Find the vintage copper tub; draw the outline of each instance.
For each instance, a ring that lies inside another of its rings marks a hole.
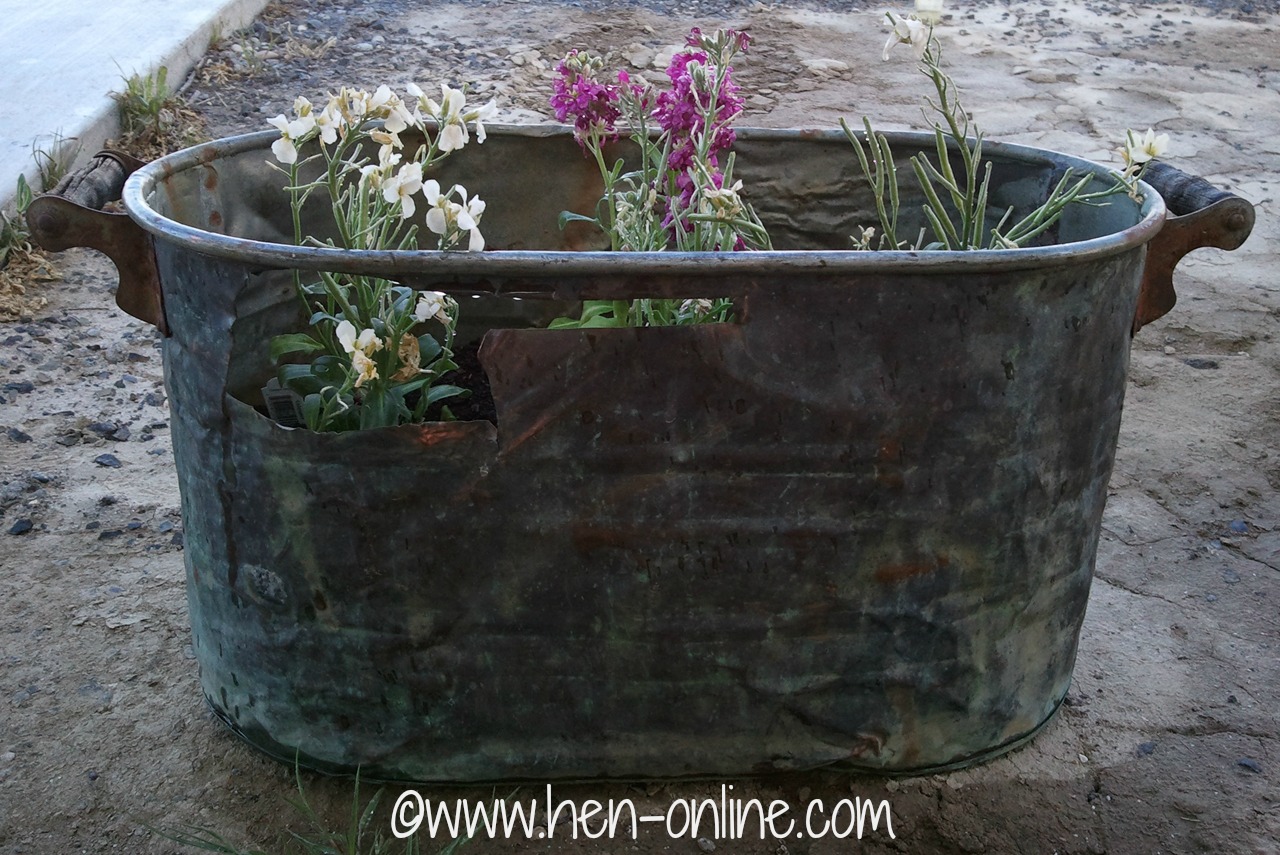
[[[1132,334],[1173,305],[1172,266],[1195,246],[1237,247],[1252,227],[1252,207],[1172,170],[1158,172],[1162,195],[1070,210],[1049,247],[972,253],[846,252],[855,225],[875,222],[851,151],[839,131],[739,131],[738,170],[781,251],[749,254],[615,254],[591,251],[591,235],[556,228],[561,209],[589,210],[600,180],[563,128],[502,128],[454,158],[445,174],[487,199],[485,254],[294,248],[280,176],[266,167],[272,133],[225,139],[177,153],[135,171],[122,191],[128,216],[97,211],[137,165],[108,154],[61,191],[34,204],[29,220],[45,246],[93,245],[112,255],[121,271],[120,305],[165,331],[165,369],[183,508],[191,624],[203,689],[214,712],[262,751],[325,770],[418,781],[737,775],[823,766],[903,774],[965,765],[1022,743],[1052,716],[1069,689],[1117,438]],[[492,384],[499,421],[436,424],[336,435],[283,428],[254,408],[271,366],[265,350],[271,335],[301,328],[290,269],[372,273],[458,296]],[[562,331],[522,328],[580,298],[736,297],[738,324],[659,329]],[[1069,166],[1105,175],[1103,168],[1049,151],[992,144],[996,204],[1027,207]],[[900,158],[933,144],[931,135],[893,135]]]

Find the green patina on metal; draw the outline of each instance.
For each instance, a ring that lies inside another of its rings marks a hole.
[[[1165,216],[1160,197],[1075,211],[1061,223],[1056,247],[970,254],[840,252],[871,207],[840,133],[740,131],[738,170],[782,252],[705,256],[591,253],[590,234],[556,231],[556,213],[594,200],[593,170],[563,130],[506,128],[452,160],[442,181],[460,181],[491,202],[484,220],[491,254],[371,253],[286,248],[286,205],[265,162],[271,134],[224,141],[159,161],[132,178],[124,196],[132,215],[154,235],[167,321],[166,368],[186,526],[190,609],[202,684],[214,711],[255,746],[323,769],[418,781],[735,775],[825,766],[897,773],[961,765],[1008,749],[1043,725],[1067,693],[1095,557],[1146,253]],[[458,294],[488,294],[471,317],[498,409],[498,424],[466,422],[325,435],[280,427],[255,410],[255,391],[270,372],[265,340],[299,324],[287,268],[357,270]],[[727,296],[738,300],[740,323],[677,328],[561,331],[518,328],[579,298]],[[997,205],[1040,194],[1067,166],[1104,171],[1061,155],[994,145]],[[892,140],[904,159],[933,138],[901,134]]]

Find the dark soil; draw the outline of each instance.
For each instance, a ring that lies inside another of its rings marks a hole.
[[[453,356],[459,368],[442,376],[441,382],[461,387],[470,393],[464,397],[456,397],[443,402],[456,419],[461,421],[486,420],[497,426],[497,415],[488,377],[478,358],[479,342],[462,346]],[[434,405],[428,410],[427,421],[439,420],[441,416],[441,406]]]

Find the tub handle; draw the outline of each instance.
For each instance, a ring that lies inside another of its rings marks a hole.
[[[95,155],[85,167],[64,177],[52,191],[33,200],[26,215],[29,230],[35,241],[46,250],[58,252],[74,247],[88,247],[106,254],[117,267],[119,282],[116,294],[117,305],[129,315],[154,325],[165,335],[169,335],[152,239],[123,212],[103,211],[105,205],[120,199],[125,179],[144,164],[127,154],[104,150]]]
[[[1173,308],[1177,300],[1172,279],[1174,268],[1187,253],[1202,247],[1214,247],[1232,251],[1243,244],[1253,228],[1255,217],[1254,206],[1244,199],[1214,186],[1202,178],[1185,173],[1167,164],[1157,162],[1148,169],[1144,180],[1159,191],[1166,203],[1168,216],[1161,230],[1149,244],[1139,300],[1131,332],[1136,334],[1141,327],[1161,317]]]

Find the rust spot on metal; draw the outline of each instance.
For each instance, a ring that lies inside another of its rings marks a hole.
[[[211,192],[216,190],[219,180],[218,171],[210,166],[205,171],[205,175],[202,183],[205,189]]]
[[[208,219],[210,228],[214,230],[218,230],[220,231],[223,225],[223,218],[220,212],[216,210],[210,212]]]
[[[948,568],[951,559],[944,555],[938,555],[932,560],[887,564],[879,566],[875,573],[876,581],[884,585],[899,584],[914,577],[925,575]]]
[[[876,459],[876,477],[879,484],[887,489],[902,490],[905,484],[902,470],[903,449],[899,440],[892,438],[885,438],[881,440]]]

